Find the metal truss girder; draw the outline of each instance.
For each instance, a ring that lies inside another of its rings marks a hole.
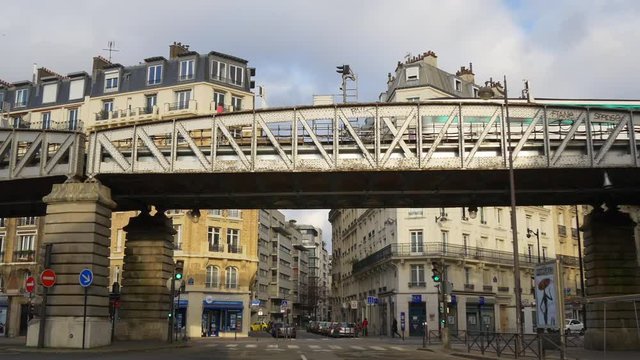
[[[193,139],[188,133],[188,132],[182,123],[176,123],[176,130],[184,138],[188,145],[191,150],[198,160],[201,166],[201,170],[206,170],[211,168],[212,164],[198,147],[195,143]],[[174,151],[171,158],[172,160],[172,165],[176,160],[176,155]]]
[[[330,167],[333,166],[333,162],[331,158],[326,151],[309,125],[306,120],[301,113],[297,113],[297,121],[300,122],[309,135],[313,142],[316,148]],[[297,138],[297,136],[293,136],[293,140]],[[297,145],[297,141],[293,142]],[[298,127],[294,127],[295,130]]]
[[[43,156],[45,162],[44,167],[45,165],[45,173],[50,173],[54,167],[62,157],[66,153],[71,151],[71,148],[74,142],[72,137],[67,137],[61,145],[60,143],[60,148],[56,152],[51,158],[52,159],[48,160]],[[47,146],[48,142],[44,144],[44,151],[46,151]]]
[[[453,122],[457,115],[457,108],[453,108],[449,116],[427,153],[423,158],[422,164],[427,164],[442,140],[443,140],[450,126]]]
[[[153,155],[158,165],[160,165],[164,171],[169,170],[170,164],[162,153],[158,148],[154,142],[145,131],[144,127],[137,127],[136,130],[134,140],[134,144],[137,144],[137,140],[140,139]],[[138,155],[139,153],[135,154]]]
[[[217,121],[216,122],[214,118],[215,123],[215,127],[221,131],[229,143],[229,144],[233,149],[240,160],[247,170],[251,170],[251,164],[250,162],[225,125],[221,121]],[[218,145],[220,144],[215,144]]]
[[[348,120],[348,118],[342,109],[338,113],[343,115],[341,116],[338,115],[338,119],[340,120],[352,137],[356,143],[361,152],[363,157],[367,160],[371,168],[375,168],[376,166],[374,160],[371,156],[370,152],[366,148],[362,140],[355,131],[351,124]]]
[[[500,114],[497,108],[495,112],[488,123],[484,126],[483,130],[478,139],[469,153],[466,158],[465,167],[469,167],[470,163],[474,158],[481,145],[483,144],[486,137],[491,130],[492,125],[496,122],[499,114]]]
[[[600,149],[594,160],[596,165],[600,163],[606,154],[610,149],[617,137],[625,126],[629,125],[629,118],[623,121],[619,121],[617,125],[609,136],[606,141]]]
[[[571,139],[573,138],[581,124],[585,121],[586,117],[586,113],[583,112],[573,124],[571,128],[563,140],[554,153],[550,161],[551,165],[555,165],[567,146]]]
[[[385,124],[389,129],[394,137],[392,141],[384,155],[381,161],[381,165],[385,164],[389,158],[395,147],[399,144],[406,158],[413,157],[413,154],[406,144],[402,138],[405,134],[408,128],[411,123],[417,120],[417,116],[411,116],[414,112],[413,108],[407,119],[401,126],[400,130],[397,130],[395,126],[391,122],[387,116],[383,118]]]
[[[515,160],[529,138],[535,127],[540,119],[542,119],[543,112],[542,109],[538,109],[531,122],[518,142],[515,147],[512,154],[512,158],[515,162]]]
[[[114,160],[121,170],[127,172],[132,170],[132,164],[127,161],[119,150],[112,144],[104,133],[98,133],[96,138],[97,146],[94,150],[96,153],[95,155],[99,157],[103,150],[107,151]]]

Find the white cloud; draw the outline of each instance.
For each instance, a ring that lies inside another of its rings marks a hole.
[[[328,220],[328,216],[329,210],[280,210],[285,216],[287,220],[296,220],[298,225],[312,225],[322,229],[322,240],[326,242],[329,253],[331,252],[331,226]]]

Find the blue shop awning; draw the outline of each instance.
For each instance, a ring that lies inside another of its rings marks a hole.
[[[174,300],[174,306],[177,308],[187,308],[188,306],[188,300],[182,300],[182,298],[179,302],[176,300]]]
[[[211,310],[243,310],[244,306],[242,301],[216,301],[208,302],[205,300],[203,300],[203,308]]]

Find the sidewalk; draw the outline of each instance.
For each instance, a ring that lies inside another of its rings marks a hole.
[[[26,337],[16,337],[12,338],[0,338],[0,349],[5,351],[24,352],[60,353],[86,352],[95,353],[106,353],[129,352],[154,350],[163,349],[184,348],[190,346],[189,342],[177,341],[179,342],[170,343],[163,341],[117,341],[108,346],[88,349],[50,348],[42,348],[26,347]]]

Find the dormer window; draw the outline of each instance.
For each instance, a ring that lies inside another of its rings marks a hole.
[[[28,97],[28,89],[17,89],[15,95],[15,101],[14,106],[17,107],[24,107],[27,105]]]
[[[106,72],[105,75],[105,92],[109,92],[116,91],[118,90],[119,76],[119,71],[113,71],[111,72]]]
[[[476,87],[472,87],[473,96],[474,98],[478,98],[479,96],[479,89]]]
[[[243,69],[240,67],[232,65],[230,65],[229,68],[229,79],[231,84],[233,85],[242,86],[243,82]]]
[[[57,95],[57,90],[58,84],[56,83],[49,83],[43,85],[43,94],[42,103],[52,103],[56,101]]]
[[[184,60],[180,61],[179,74],[179,79],[182,80],[189,80],[194,78],[194,61],[195,60],[192,59],[188,60]]]
[[[406,74],[406,81],[411,81],[420,79],[419,78],[419,67],[415,66],[414,67],[410,67],[406,68],[405,72]]]
[[[211,79],[217,80],[220,81],[226,81],[227,75],[227,64],[223,62],[215,61],[217,60],[212,60],[211,65]]]
[[[462,81],[458,79],[454,79],[454,88],[456,92],[461,92],[462,90]]]
[[[152,65],[148,67],[147,78],[147,84],[149,85],[153,85],[160,84],[162,81],[162,74],[163,66],[159,64],[155,65]]]

